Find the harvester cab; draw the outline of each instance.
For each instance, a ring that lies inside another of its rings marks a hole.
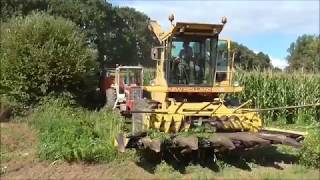
[[[121,133],[116,139],[119,150],[123,152],[125,148],[135,148],[150,149],[155,152],[160,152],[168,148],[179,148],[186,152],[197,150],[201,148],[213,148],[215,152],[240,148],[246,149],[269,144],[283,144],[300,147],[304,137],[304,133],[263,128],[263,122],[258,113],[264,109],[248,109],[244,107],[252,101],[249,100],[241,105],[233,106],[228,106],[222,97],[226,94],[241,92],[243,88],[234,79],[234,55],[230,50],[230,40],[219,39],[219,35],[228,20],[224,16],[220,24],[208,24],[177,22],[173,24],[174,16],[169,16],[172,26],[169,31],[165,32],[156,21],[149,21],[149,29],[156,35],[160,45],[151,49],[151,58],[156,61],[156,78],[147,86],[143,86],[143,99],[134,102],[134,107],[130,112],[132,116],[132,130],[129,134]],[[165,139],[153,138],[151,136],[167,137]],[[279,107],[283,108],[298,108],[296,107]]]
[[[158,71],[163,71],[166,84],[164,84],[172,87],[177,86],[183,87],[184,86],[198,87],[199,85],[203,87],[213,87],[218,86],[233,87],[232,80],[234,71],[233,66],[233,59],[230,55],[230,41],[219,39],[219,34],[222,30],[226,21],[225,17],[222,24],[209,24],[187,23],[178,23],[172,27],[171,31],[166,33],[162,32],[157,36],[162,46],[152,48],[152,59],[158,61],[157,68]],[[160,27],[155,22],[150,23],[150,28],[153,30]]]

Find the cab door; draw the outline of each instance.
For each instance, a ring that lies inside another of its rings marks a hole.
[[[230,72],[231,74],[230,67],[230,40],[220,40],[218,41],[217,52],[216,66],[215,77],[215,85],[223,86],[227,86],[230,85]]]

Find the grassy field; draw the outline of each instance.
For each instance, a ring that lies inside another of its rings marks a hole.
[[[135,155],[131,153],[124,154],[125,158],[120,159],[116,159],[111,162],[88,163],[82,162],[66,162],[62,160],[46,161],[39,159],[37,151],[37,146],[40,142],[36,135],[36,131],[27,124],[22,122],[12,122],[10,123],[1,123],[1,179],[63,179],[132,179],[313,179],[317,180],[320,176],[319,170],[312,168],[308,168],[299,164],[298,159],[299,150],[283,146],[264,148],[245,153],[237,154],[231,154],[226,158],[218,158],[217,165],[211,164],[203,165],[195,164],[179,165],[179,163],[171,161],[163,161],[160,163],[155,163],[148,161],[141,160]]]
[[[264,114],[266,122],[270,126],[307,131],[309,133],[301,150],[283,146],[273,146],[246,152],[234,152],[216,156],[215,161],[210,163],[194,162],[181,162],[168,159],[164,161],[148,161],[139,153],[128,151],[124,154],[118,153],[113,144],[115,135],[123,128],[123,119],[115,113],[107,109],[99,111],[90,111],[62,98],[45,98],[27,117],[16,117],[11,123],[1,123],[1,176],[8,178],[28,178],[35,179],[61,178],[66,177],[80,179],[88,178],[93,179],[118,178],[171,179],[292,179],[319,179],[320,157],[320,138],[319,109],[305,109],[290,111],[280,111]],[[319,90],[320,80],[319,75],[302,75],[278,73],[263,73],[251,72],[253,73],[238,74],[238,80],[247,87],[243,93],[235,95],[242,100],[253,99],[253,106],[261,108],[278,106],[295,105],[318,102],[320,95]],[[148,79],[152,77],[151,73],[147,72]]]

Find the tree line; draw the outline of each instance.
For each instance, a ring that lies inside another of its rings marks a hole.
[[[153,62],[149,60],[150,54],[150,48],[157,41],[149,31],[148,26],[149,18],[144,14],[127,7],[123,8],[115,7],[103,0],[70,0],[66,1],[60,0],[2,0],[1,5],[0,29],[1,33],[0,42],[1,46],[0,55],[1,64],[0,91],[0,107],[9,106],[20,112],[35,105],[47,96],[65,96],[74,100],[79,104],[94,108],[100,105],[101,98],[95,89],[98,87],[99,75],[104,68],[116,64],[136,65],[141,64],[147,67]]]
[[[24,16],[36,11],[43,11],[54,16],[59,16],[70,20],[77,24],[86,35],[86,39],[88,46],[95,50],[97,60],[101,67],[114,63],[131,65],[134,64],[139,64],[150,65],[149,57],[150,55],[150,47],[156,42],[152,33],[149,32],[148,25],[149,17],[142,13],[132,8],[124,7],[125,8],[114,7],[109,3],[104,0],[70,0],[66,1],[60,0],[3,0],[1,3],[1,21],[5,22],[12,17],[17,16]]]
[[[289,66],[285,70],[292,71],[310,72],[319,73],[320,71],[320,36],[312,35],[303,35],[298,37],[296,41],[291,43],[291,44],[287,51],[288,51],[288,55],[286,58],[288,62]]]
[[[132,8],[124,7],[116,7],[112,5],[104,0],[70,0],[66,1],[60,0],[3,0],[1,3],[1,21],[4,22],[15,16],[24,16],[29,14],[34,11],[44,11],[49,14],[55,16],[60,16],[68,19],[77,24],[86,35],[86,39],[89,47],[95,49],[96,55],[96,59],[100,66],[102,68],[111,64],[119,64],[134,65],[141,64],[145,66],[151,66],[152,62],[149,57],[150,53],[150,47],[157,44],[155,38],[148,28],[148,21],[150,20],[148,16]],[[288,70],[294,70],[303,68],[304,72],[314,71],[319,72],[319,36],[311,35],[303,35],[289,46],[287,60],[289,64]],[[235,60],[241,68],[246,70],[259,69],[268,69],[272,68],[270,57],[263,52],[255,53],[244,45],[233,42],[233,48],[237,50],[235,55]]]
[[[77,24],[86,35],[88,46],[94,49],[96,53],[96,59],[102,69],[111,64],[119,64],[134,65],[141,64],[145,66],[153,65],[150,59],[150,48],[157,43],[153,33],[149,31],[148,26],[149,17],[141,12],[134,10],[136,9],[125,7],[114,7],[109,3],[103,0],[93,0],[89,1],[83,0],[70,0],[66,1],[56,0],[3,0],[1,8],[1,21],[5,22],[12,17],[17,16],[25,16],[35,11],[43,11],[54,16],[60,16],[70,20]],[[256,54],[251,50],[245,46],[234,42],[234,47],[238,49],[235,60],[240,63],[242,68],[248,69],[261,68],[271,68],[270,58],[266,54],[262,53]]]
[[[87,103],[94,99],[92,95],[98,83],[100,72],[106,67],[116,64],[135,65],[140,64],[147,67],[154,64],[150,59],[150,48],[158,43],[152,32],[148,28],[149,17],[133,8],[123,7],[115,7],[104,0],[70,0],[66,1],[60,0],[1,0],[1,29],[1,45],[0,54],[1,66],[0,91],[1,105],[4,97],[8,98],[7,102],[18,102],[23,106],[37,103],[41,98],[53,93],[70,93],[73,97],[81,102]],[[303,71],[319,72],[320,67],[319,56],[319,37],[315,36],[303,35],[292,44],[288,50],[289,54],[287,58],[289,63],[288,70],[295,70],[303,68]],[[244,45],[232,41],[232,47],[235,54],[235,63],[244,70],[263,69],[273,69],[269,56],[263,52],[255,53]]]
[[[244,70],[255,70],[259,69],[262,70],[271,69],[273,68],[270,57],[266,54],[262,52],[255,53],[255,52],[244,45],[240,44],[236,42],[231,42],[231,49],[234,54],[234,60],[237,66]]]

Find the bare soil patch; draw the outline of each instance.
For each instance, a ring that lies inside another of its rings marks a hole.
[[[52,162],[40,161],[36,155],[36,145],[37,140],[35,131],[30,128],[26,123],[13,123],[1,123],[1,171],[2,169],[1,179],[75,179],[109,179],[120,178],[141,179],[139,178],[147,179],[154,178],[154,175],[146,171],[141,167],[137,166],[134,162],[112,163],[108,164],[88,164],[80,162],[78,163],[70,163],[59,161]]]

